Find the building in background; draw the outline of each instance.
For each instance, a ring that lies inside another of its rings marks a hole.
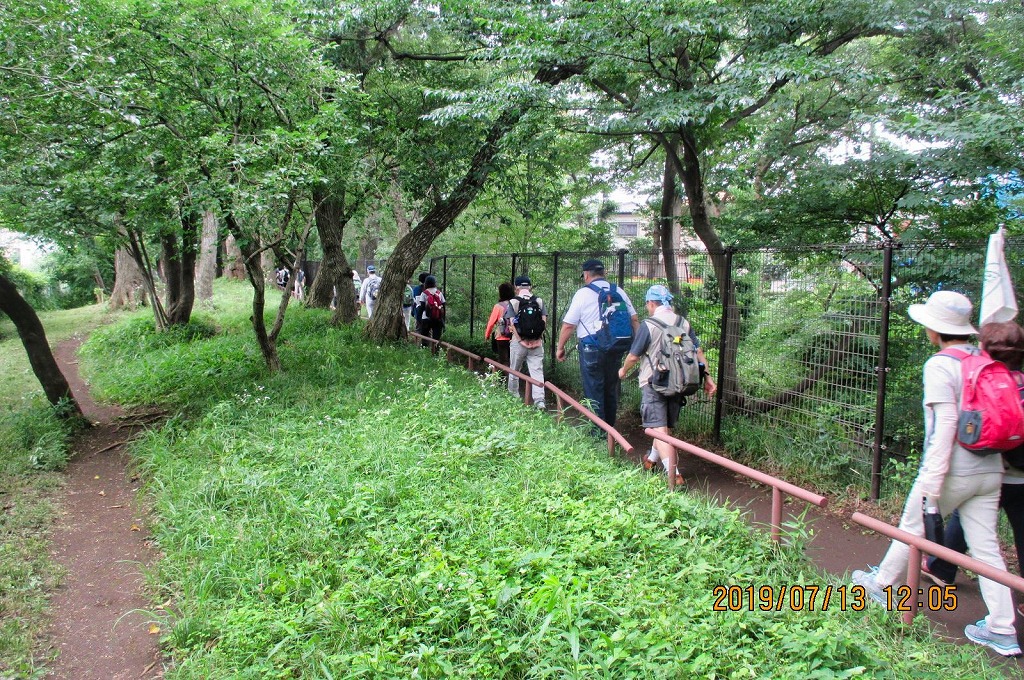
[[[39,271],[49,251],[23,234],[5,229],[0,229],[0,251],[11,263],[28,270]]]

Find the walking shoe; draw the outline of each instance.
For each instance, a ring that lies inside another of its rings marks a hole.
[[[921,573],[937,585],[941,587],[946,587],[952,585],[953,581],[947,581],[938,576],[931,571],[928,565],[928,556],[922,556],[921,561]]]
[[[538,401],[534,403],[535,407],[540,410],[545,410],[546,406],[545,402],[543,401]]]
[[[656,463],[645,456],[642,460],[643,469],[646,471],[651,471]]]
[[[964,630],[966,637],[975,643],[989,647],[1001,655],[1008,657],[1020,656],[1022,652],[1017,640],[1016,634],[1000,634],[991,632],[986,626],[986,622],[983,618],[975,624],[966,626]]]
[[[851,575],[851,580],[854,585],[861,586],[865,589],[865,594],[877,603],[888,607],[888,599],[885,593],[878,584],[876,578],[878,567],[871,567],[869,572],[858,570],[853,571]]]
[[[677,470],[675,474],[675,484],[676,488],[683,487],[686,483],[684,476]]]

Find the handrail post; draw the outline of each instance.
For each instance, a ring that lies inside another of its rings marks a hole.
[[[884,431],[888,365],[888,342],[891,308],[891,286],[893,254],[893,241],[886,241],[883,246],[883,263],[882,284],[880,293],[881,313],[879,336],[879,355],[876,369],[877,385],[872,461],[870,499],[877,502],[880,497],[882,458]]]
[[[471,257],[471,278],[470,301],[469,334],[471,338],[473,337],[475,316],[476,286],[477,254],[473,253]]]
[[[560,423],[564,420],[564,405],[560,395],[556,394],[556,401],[558,410],[557,421]]]
[[[910,544],[909,549],[909,558],[907,576],[906,582],[909,588],[909,593],[914,594],[920,592],[918,588],[920,584],[921,564],[922,553],[919,547]],[[909,602],[909,610],[903,613],[903,622],[908,625],[912,623],[918,609],[918,597],[911,596]]]
[[[730,304],[732,299],[731,290],[732,285],[731,280],[733,257],[736,248],[730,246],[725,249],[725,275],[720,283],[721,290],[722,308],[719,348],[718,375],[718,389],[715,396],[715,404],[713,428],[712,436],[716,441],[721,442],[721,432],[726,386],[724,378],[726,359],[728,348],[728,331],[730,312]]]
[[[781,540],[781,527],[783,503],[784,500],[783,493],[780,488],[776,486],[772,486],[772,502],[770,535],[772,540],[778,544]]]
[[[614,457],[614,453],[615,443],[614,439],[611,433],[607,433],[607,440],[609,457]]]
[[[557,341],[561,326],[557,323],[558,305],[558,286],[559,264],[559,251],[553,252],[553,269],[551,293],[551,306],[547,313],[552,322],[550,325],[551,330],[551,338],[549,344],[549,364],[548,368],[553,371],[556,360]]]

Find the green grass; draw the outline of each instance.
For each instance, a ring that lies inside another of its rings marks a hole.
[[[5,317],[0,327],[0,407],[0,501],[4,509],[0,513],[0,676],[30,677],[39,672],[46,660],[38,657],[37,641],[45,628],[46,594],[59,580],[60,572],[49,556],[49,532],[55,513],[54,495],[62,485],[61,474],[68,457],[67,428],[53,413],[29,365],[27,356],[12,324]],[[84,308],[39,313],[51,345],[96,327],[104,318],[104,309],[98,305]]]
[[[762,677],[979,677],[991,672],[984,651],[936,642],[923,618],[907,630],[884,611],[840,612],[835,604],[826,612],[714,612],[715,585],[827,584],[831,579],[813,572],[795,550],[779,550],[732,512],[682,493],[667,495],[659,481],[608,457],[592,439],[514,401],[493,378],[481,379],[412,347],[367,345],[356,328],[332,329],[323,311],[291,311],[280,346],[286,371],[267,376],[241,309],[216,316],[220,334],[154,339],[133,324],[96,333],[85,350],[93,382],[106,396],[130,403],[159,402],[180,414],[133,448],[156,516],[154,530],[164,557],[153,576],[156,602],[173,597],[175,614],[163,621],[174,664],[167,678],[365,677],[586,678]]]

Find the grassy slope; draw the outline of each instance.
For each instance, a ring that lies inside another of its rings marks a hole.
[[[37,672],[43,660],[36,658],[34,646],[45,625],[46,591],[59,580],[59,571],[49,558],[48,532],[54,516],[53,494],[62,485],[59,470],[63,468],[67,454],[64,429],[51,413],[40,386],[31,370],[25,351],[12,324],[5,317],[0,327],[0,397],[0,498],[3,508],[0,518],[0,675],[7,673],[27,677]],[[101,323],[105,312],[100,305],[80,309],[39,313],[51,345],[70,338],[74,334],[87,332]]]
[[[217,318],[223,333],[211,339],[151,338],[139,327],[97,333],[89,344],[94,387],[124,402],[158,402],[182,409],[182,415],[135,447],[158,516],[156,533],[165,556],[156,576],[165,597],[177,597],[180,614],[166,624],[177,665],[167,677],[441,677],[455,673],[478,677],[831,677],[862,674],[886,677],[979,677],[989,672],[983,651],[934,642],[922,620],[907,632],[883,611],[840,612],[834,599],[829,612],[713,612],[716,585],[826,584],[795,555],[776,552],[762,534],[750,531],[734,514],[682,494],[666,495],[659,482],[609,459],[587,438],[513,402],[503,390],[410,347],[367,346],[352,329],[332,329],[324,313],[294,310],[281,342],[285,373],[265,376],[243,310]]]

